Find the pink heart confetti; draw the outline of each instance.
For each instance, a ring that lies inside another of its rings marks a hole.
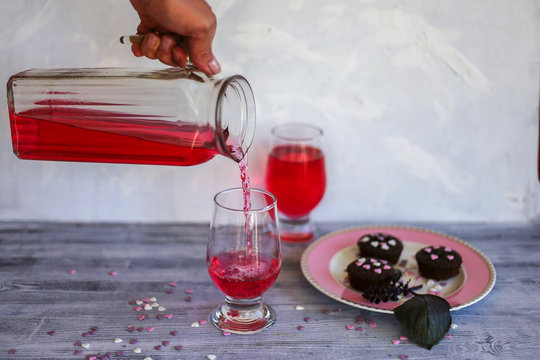
[[[383,271],[379,268],[375,269],[374,268],[374,272],[375,272],[379,274],[383,273],[381,272]]]
[[[454,258],[454,256],[452,255],[447,255],[448,260],[453,260]]]
[[[438,256],[434,254],[432,254],[431,257],[432,260],[434,260],[438,259]]]
[[[361,266],[366,269],[370,269],[372,267],[368,264]]]
[[[428,253],[431,253],[432,251],[432,249],[428,247],[429,248],[425,248],[424,251]]]

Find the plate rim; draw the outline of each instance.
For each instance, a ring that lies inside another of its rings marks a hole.
[[[313,250],[321,243],[331,237],[342,233],[370,229],[379,228],[396,229],[412,231],[418,231],[443,237],[461,244],[469,248],[479,256],[488,268],[490,278],[484,289],[476,296],[470,300],[461,304],[451,307],[449,311],[455,311],[469,306],[483,299],[490,293],[494,286],[496,281],[496,273],[495,268],[488,257],[476,247],[463,240],[451,235],[438,231],[420,227],[407,225],[377,224],[369,225],[353,226],[333,231],[320,237],[313,242],[303,251],[300,263],[302,272],[304,276],[312,286],[327,296],[333,299],[348,305],[370,311],[382,313],[393,314],[393,310],[383,309],[373,306],[358,303],[344,298],[328,290],[316,280],[313,277],[309,271],[308,266],[309,257]]]

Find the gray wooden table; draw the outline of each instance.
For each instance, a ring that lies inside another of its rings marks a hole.
[[[304,279],[298,263],[306,245],[283,244],[283,269],[277,281],[263,298],[276,310],[278,321],[271,329],[255,335],[224,335],[206,321],[211,310],[221,303],[223,297],[210,280],[205,264],[205,250],[208,228],[206,224],[81,224],[0,222],[0,359],[86,359],[97,353],[110,359],[207,359],[214,355],[216,360],[238,359],[398,359],[406,356],[410,359],[534,359],[540,357],[540,224],[409,224],[439,231],[461,238],[478,248],[490,258],[497,271],[497,282],[492,292],[478,303],[452,313],[457,328],[431,350],[424,349],[407,340],[393,344],[404,332],[392,315],[374,313],[348,306],[327,297],[314,288]],[[133,301],[152,298],[165,309],[135,311]],[[322,234],[357,224],[318,224]],[[374,321],[377,327],[353,323],[357,316]],[[348,324],[362,327],[362,331],[346,330]],[[141,314],[150,315],[145,320],[137,320]],[[142,349],[139,354],[132,352],[136,348]]]

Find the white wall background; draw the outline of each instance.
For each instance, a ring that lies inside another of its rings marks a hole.
[[[540,221],[540,185],[536,177],[540,67],[540,2],[536,0],[408,0],[350,0],[346,1],[304,0],[210,0],[219,22],[214,51],[222,64],[223,74],[240,73],[248,78],[256,93],[258,121],[256,137],[249,155],[253,186],[262,186],[270,127],[288,120],[311,122],[324,128],[329,183],[325,197],[312,216],[318,220],[386,221]],[[237,164],[223,157],[197,167],[182,167],[26,161],[17,159],[12,152],[6,101],[0,104],[0,220],[28,219],[74,221],[209,221],[213,194],[224,188],[240,185]],[[0,0],[0,81],[5,84],[11,74],[33,67],[89,67],[122,66],[157,67],[158,63],[133,57],[128,47],[118,44],[119,35],[134,33],[139,20],[127,0],[25,0]],[[6,98],[5,86],[1,86],[0,98]]]

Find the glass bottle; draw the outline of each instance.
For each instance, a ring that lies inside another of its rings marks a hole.
[[[247,80],[239,75],[218,79],[210,77],[193,67],[158,70],[146,70],[123,68],[33,69],[12,76],[7,83],[8,104],[14,154],[23,159],[173,165],[189,166],[206,162],[219,153],[238,162],[243,158],[252,142],[255,129],[255,106],[253,92]]]

